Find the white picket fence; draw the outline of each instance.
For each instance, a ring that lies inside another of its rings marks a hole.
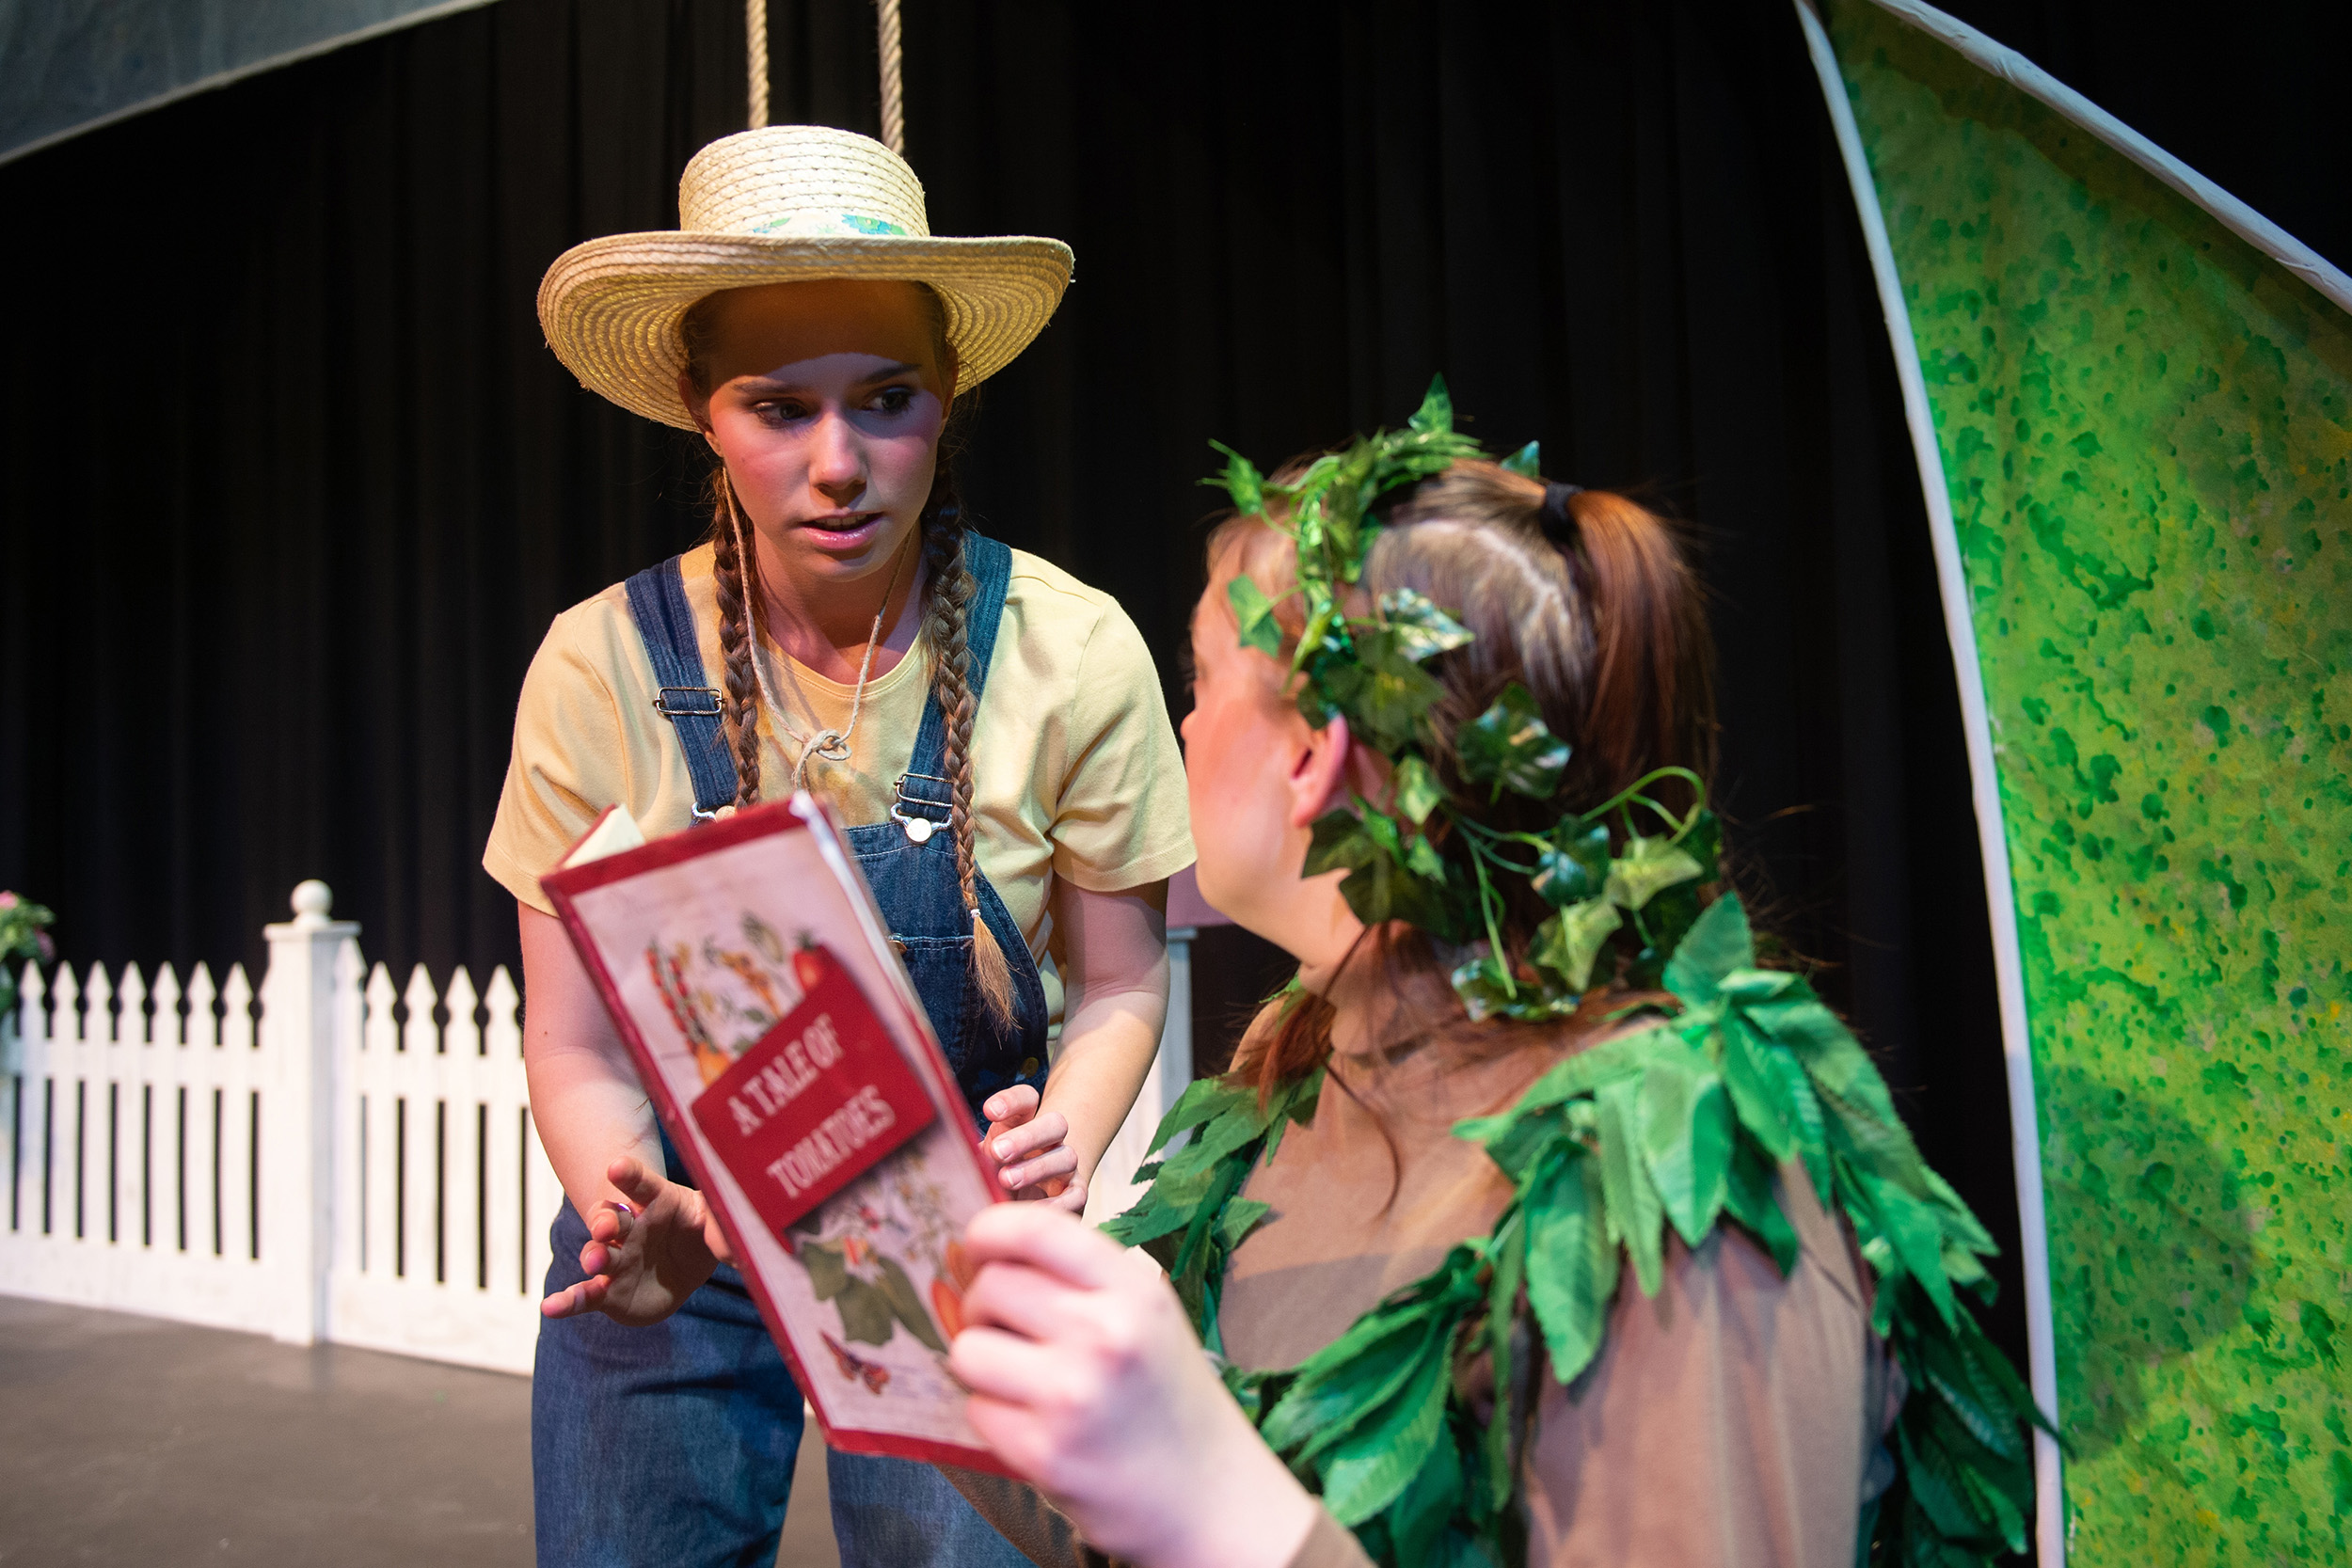
[[[49,982],[28,965],[13,1032],[0,1031],[0,1138],[6,1148],[0,1292],[268,1333],[294,1344],[327,1340],[518,1372],[530,1371],[538,1321],[536,1307],[560,1189],[530,1122],[516,987],[501,965],[480,994],[462,967],[439,994],[421,965],[397,993],[383,965],[363,964],[355,924],[329,920],[329,890],[313,880],[294,890],[293,922],[266,927],[270,962],[257,997],[239,965],[218,986],[202,964],[183,984],[167,964],[149,980],[130,965],[114,981],[96,964],[80,979],[62,964]]]
[[[363,963],[355,923],[331,921],[328,888],[309,880],[294,891],[294,920],[265,927],[270,960],[258,996],[239,964],[219,986],[200,963],[183,985],[167,964],[149,981],[134,964],[111,981],[103,967],[24,970],[14,1027],[0,1019],[0,1148],[5,1148],[0,1292],[265,1333],[294,1344],[327,1340],[502,1370],[530,1372],[558,1184],[530,1120],[516,988],[501,965],[481,993],[462,967],[438,994],[421,964],[399,991],[383,965]],[[1139,1195],[1126,1178],[1145,1155],[1150,1132],[1190,1078],[1189,937],[1170,931],[1171,1005],[1156,1068],[1097,1174],[1088,1217],[1107,1218]]]

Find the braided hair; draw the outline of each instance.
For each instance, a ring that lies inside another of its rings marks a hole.
[[[1012,1020],[1012,981],[1006,955],[981,914],[978,902],[970,749],[977,702],[971,688],[971,658],[967,631],[969,606],[978,590],[964,557],[965,523],[950,464],[943,454],[922,523],[926,572],[924,633],[930,648],[932,685],[946,725],[945,770],[950,796],[950,827],[955,847],[961,897],[972,922],[974,975],[989,1017],[1001,1027]]]
[[[735,804],[740,810],[758,801],[761,781],[759,729],[760,689],[754,661],[759,600],[756,557],[744,562],[739,513],[726,469],[723,462],[715,467],[711,478],[715,516],[707,538],[714,550],[714,576],[720,617],[719,636],[723,662],[723,721],[736,761],[738,786]]]

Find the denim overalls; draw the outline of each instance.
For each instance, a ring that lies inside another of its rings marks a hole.
[[[542,1323],[533,1387],[532,1456],[539,1562],[567,1568],[688,1568],[773,1563],[803,1431],[803,1403],[736,1269],[723,1264],[674,1316],[656,1325],[629,1329],[597,1313]],[[1008,958],[1015,988],[1015,1022],[1001,1031],[987,1018],[970,976],[971,921],[962,902],[944,784],[945,721],[935,694],[928,702],[893,820],[847,829],[846,837],[873,891],[980,1131],[979,1104],[1010,1083],[1044,1084],[1046,1015],[1041,982],[1023,934],[984,876],[976,881],[981,912]],[[1028,1561],[977,1514],[930,1465],[828,1452],[828,1487],[844,1568],[913,1568],[924,1564],[1014,1568]],[[699,819],[734,799],[738,779],[720,720],[718,692],[707,685],[677,558],[628,579],[628,597],[691,772]],[[985,682],[1010,576],[1010,550],[1001,543],[966,533],[965,561],[977,584],[967,623],[975,703]],[[587,1227],[567,1201],[552,1225],[548,1294],[578,1282]],[[664,1129],[661,1137],[672,1180],[690,1180]]]

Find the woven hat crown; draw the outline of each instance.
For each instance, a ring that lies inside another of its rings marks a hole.
[[[826,127],[775,126],[738,133],[705,146],[688,164],[680,180],[679,205],[682,231],[764,237],[929,237],[923,186],[905,161],[872,138]]]

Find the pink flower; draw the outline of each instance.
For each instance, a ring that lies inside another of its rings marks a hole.
[[[0,911],[14,909],[20,901],[19,896],[12,891],[0,890]]]
[[[45,931],[36,932],[37,942],[41,962],[52,963],[56,960],[56,947],[51,936]]]

